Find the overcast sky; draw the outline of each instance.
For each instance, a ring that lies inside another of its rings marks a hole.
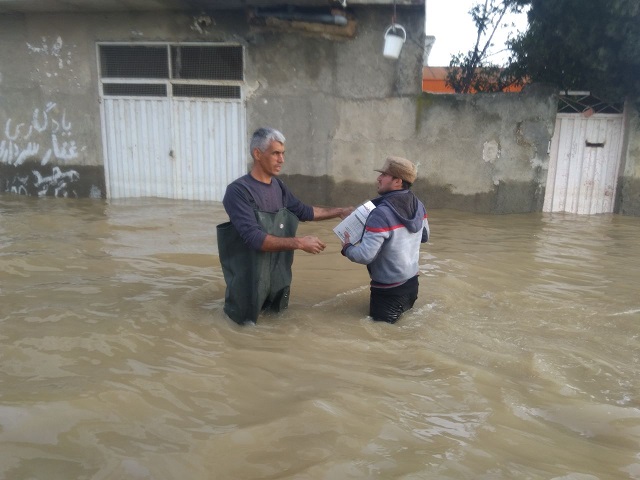
[[[428,62],[430,66],[448,66],[452,55],[461,52],[467,52],[474,46],[477,32],[469,11],[478,0],[426,0],[427,4],[425,35],[431,35],[436,37]],[[494,41],[496,51],[502,49],[509,31],[502,30],[497,32]],[[526,14],[519,15],[510,17],[509,23],[515,22],[519,31],[527,28]],[[498,64],[504,62],[506,55],[495,55]]]

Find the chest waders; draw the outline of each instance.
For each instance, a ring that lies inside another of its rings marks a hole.
[[[248,248],[230,221],[217,226],[217,235],[219,255],[226,285],[224,312],[239,325],[248,322],[256,323],[260,312],[267,309],[278,312],[288,307],[290,288],[292,277],[291,267],[293,262],[294,251],[263,252]],[[255,210],[257,221],[268,234],[280,237],[291,237],[295,236],[299,220],[294,214],[284,208],[275,213],[268,213]]]

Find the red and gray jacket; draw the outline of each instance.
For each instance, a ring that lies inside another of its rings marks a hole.
[[[363,236],[357,244],[346,244],[341,253],[355,263],[367,265],[371,280],[371,286],[381,288],[391,288],[402,284],[419,273],[419,254],[420,244],[427,242],[430,234],[426,210],[422,202],[409,190],[394,190],[372,200],[375,206],[367,219]]]

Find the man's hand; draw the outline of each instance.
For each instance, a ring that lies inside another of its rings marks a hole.
[[[315,254],[319,253],[325,249],[326,245],[325,243],[321,241],[318,237],[310,235],[306,235],[300,239],[301,243],[301,248],[304,252]]]
[[[342,245],[343,249],[346,245],[350,244],[350,237],[349,233],[345,231],[344,234],[344,242],[343,240]]]
[[[323,207],[313,206],[314,216],[313,220],[324,220],[339,217],[342,219],[346,218],[355,208],[351,206],[349,207]]]
[[[342,219],[346,218],[349,215],[355,210],[355,207],[351,206],[352,207],[345,207],[341,208],[341,211],[339,217]]]

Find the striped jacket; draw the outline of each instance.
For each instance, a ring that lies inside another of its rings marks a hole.
[[[419,254],[420,244],[427,242],[430,234],[426,210],[422,202],[409,190],[394,190],[372,200],[375,206],[367,219],[362,239],[356,244],[345,244],[341,253],[354,262],[367,265],[371,280],[371,286],[381,288],[390,288],[400,285],[419,273]]]

